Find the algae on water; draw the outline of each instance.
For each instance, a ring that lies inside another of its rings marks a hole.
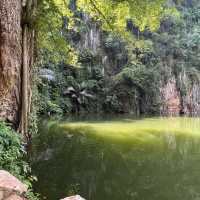
[[[33,171],[37,176],[39,181],[35,185],[36,190],[51,200],[60,198],[69,194],[79,193],[89,200],[162,200],[186,200],[198,199],[200,196],[200,174],[199,170],[200,166],[200,118],[148,118],[139,120],[125,119],[116,121],[70,122],[52,123],[47,127],[43,125],[39,137],[34,139],[33,151],[34,157],[41,158],[33,160]]]

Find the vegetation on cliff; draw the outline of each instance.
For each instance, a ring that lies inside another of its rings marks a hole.
[[[73,27],[66,27],[62,29],[62,34],[63,38],[76,52],[76,63],[72,64],[68,63],[61,59],[56,62],[52,58],[55,54],[49,54],[49,49],[42,49],[42,62],[40,66],[40,74],[39,94],[42,101],[39,112],[41,114],[46,114],[50,115],[55,114],[62,115],[68,113],[127,113],[136,115],[147,114],[168,114],[177,115],[184,114],[191,115],[200,113],[200,106],[198,102],[199,86],[199,71],[198,64],[199,34],[198,30],[199,22],[199,1],[194,1],[168,2],[165,12],[160,15],[160,24],[155,23],[154,25],[149,24],[142,27],[142,22],[139,26],[134,18],[127,18],[123,25],[123,32],[117,30],[113,31],[95,17],[79,10],[75,1],[71,1],[70,7],[73,21]],[[122,27],[119,21],[119,26],[115,25],[116,29]],[[102,7],[102,12],[106,12],[104,7]],[[68,17],[64,21],[69,22]],[[118,17],[114,17],[117,22]],[[144,19],[144,23],[149,22]]]

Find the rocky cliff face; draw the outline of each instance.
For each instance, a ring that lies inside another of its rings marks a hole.
[[[182,90],[183,90],[182,95],[182,112],[187,115],[194,116],[200,115],[200,82],[198,79],[194,80],[189,77],[189,75],[184,72],[179,75],[179,81],[180,81],[183,88],[179,88]],[[199,76],[197,71],[197,74],[195,75]]]
[[[200,82],[197,80],[192,80],[190,76],[184,71],[178,75],[178,77],[173,76],[172,78],[168,79],[167,83],[162,86],[160,92],[161,90],[161,101],[162,99],[161,113],[165,115],[169,115],[176,116],[180,115],[195,116],[199,116],[200,114]]]
[[[200,115],[200,80],[199,71],[197,70],[191,74],[192,68],[198,69],[198,48],[199,44],[195,26],[199,27],[198,22],[199,15],[196,17],[194,22],[187,18],[190,11],[190,5],[187,1],[182,7],[178,6],[178,8],[183,14],[183,22],[178,22],[170,17],[162,21],[159,29],[155,34],[145,29],[145,32],[140,32],[138,28],[134,26],[133,22],[127,22],[127,29],[132,32],[135,37],[141,39],[143,42],[148,40],[152,42],[152,48],[146,51],[133,46],[131,50],[129,46],[119,38],[116,38],[102,30],[100,24],[91,19],[87,14],[81,13],[82,28],[77,28],[79,36],[74,42],[76,47],[85,58],[81,60],[83,68],[89,68],[90,73],[97,69],[101,72],[102,82],[100,87],[106,94],[102,92],[101,97],[106,104],[103,108],[111,107],[108,112],[113,111],[119,113],[129,113],[137,115],[146,114],[157,114],[177,116],[182,114],[187,115]],[[126,81],[117,84],[113,83],[113,77],[123,71],[129,63],[134,63],[133,66],[139,63],[144,67],[136,73],[136,81],[131,77],[126,74]],[[148,80],[147,72],[155,69],[152,75],[159,73],[155,77]],[[174,1],[168,4],[177,5]],[[191,42],[190,45],[187,40],[188,36]],[[93,94],[98,96],[96,90]],[[96,77],[91,78],[96,81]],[[90,79],[87,77],[84,81]],[[157,80],[155,85],[155,78]]]
[[[86,29],[81,35],[81,38],[78,45],[78,49],[89,49],[95,54],[97,54],[101,44],[101,34],[100,25],[99,27],[98,23],[94,23],[91,19],[87,14],[83,13],[82,15],[82,19]]]
[[[161,102],[162,100],[161,113],[164,115],[169,115],[178,116],[181,112],[181,99],[180,92],[177,87],[176,82],[176,81],[175,77],[171,77],[167,82],[161,89]]]
[[[79,40],[76,41],[76,49],[82,52],[84,51],[88,51],[88,50],[92,53],[94,57],[90,64],[94,65],[98,65],[101,69],[102,71],[102,75],[107,76],[111,76],[119,72],[122,68],[127,62],[127,56],[124,51],[121,41],[116,39],[107,33],[102,30],[100,25],[98,22],[94,22],[87,14],[83,13],[82,14],[81,19],[83,24],[82,31],[78,34],[80,34]]]

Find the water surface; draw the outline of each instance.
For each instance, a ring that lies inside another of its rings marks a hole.
[[[200,118],[148,118],[139,120],[125,119],[112,121],[68,122],[57,122],[53,121],[43,124],[38,137],[34,139],[33,146],[33,171],[38,178],[38,182],[34,184],[36,191],[42,194],[44,199],[55,200],[73,194],[77,193],[89,200],[200,200]]]

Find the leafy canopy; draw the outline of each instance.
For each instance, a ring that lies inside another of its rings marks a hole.
[[[138,26],[141,31],[143,31],[148,27],[152,31],[156,30],[159,26],[161,18],[167,14],[173,14],[177,15],[176,10],[171,8],[167,8],[165,4],[166,0],[97,0],[43,0],[39,2],[38,17],[38,29],[39,47],[41,48],[48,49],[52,54],[52,59],[56,61],[62,60],[67,63],[74,65],[77,61],[77,56],[75,51],[66,39],[66,37],[64,37],[63,30],[68,30],[73,29],[75,17],[74,12],[71,10],[69,5],[74,1],[77,7],[77,11],[84,12],[88,14],[92,18],[97,21],[100,21],[104,30],[109,31],[116,33],[125,38],[129,38],[130,34],[126,29],[127,24],[127,20],[132,20],[136,26]]]
[[[176,10],[166,8],[165,5],[166,0],[109,0],[78,0],[77,2],[79,9],[82,9],[96,19],[102,22],[104,28],[110,30],[110,29],[121,32],[126,30],[126,23],[128,19],[133,20],[134,24],[139,27],[141,31],[148,27],[152,30],[158,29],[160,23],[160,19],[165,15],[175,11]]]
[[[69,45],[69,43],[64,36],[62,32],[63,23],[63,19],[64,17],[68,17],[69,22],[68,24],[68,28],[72,28],[73,24],[73,14],[69,8],[68,7],[68,0],[64,1],[65,0],[42,0],[44,1],[40,1],[38,6],[37,21],[38,39],[38,43],[39,49],[48,50],[49,54],[48,56],[51,56],[51,60],[55,62],[64,61],[65,63],[74,64],[77,62],[77,58],[75,50]]]

